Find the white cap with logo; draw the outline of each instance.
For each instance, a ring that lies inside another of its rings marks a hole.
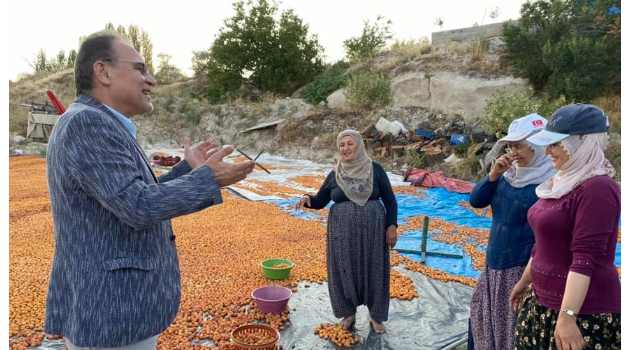
[[[519,118],[515,120],[511,123],[509,127],[508,134],[504,137],[498,141],[510,141],[515,142],[523,140],[528,137],[537,132],[544,129],[548,121],[543,117],[535,113],[533,113],[523,117]]]

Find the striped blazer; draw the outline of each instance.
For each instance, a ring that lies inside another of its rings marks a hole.
[[[44,332],[65,336],[77,347],[118,347],[134,343],[163,332],[172,322],[179,308],[181,287],[177,251],[170,218],[192,213],[222,202],[221,192],[213,172],[205,166],[192,170],[186,161],[179,162],[169,173],[156,177],[143,150],[121,122],[101,103],[88,95],[79,95],[53,128],[46,155],[47,178],[54,224],[55,247],[47,297]]]

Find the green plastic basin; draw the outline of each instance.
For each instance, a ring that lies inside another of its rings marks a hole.
[[[285,259],[269,259],[261,262],[261,266],[264,274],[266,278],[274,280],[280,280],[288,278],[294,265],[292,261]],[[288,268],[272,268],[273,265],[285,264],[289,266]]]

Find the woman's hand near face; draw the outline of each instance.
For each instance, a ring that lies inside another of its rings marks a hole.
[[[397,228],[395,225],[391,225],[387,228],[386,233],[386,242],[389,247],[389,248],[393,248],[395,245],[397,241]]]
[[[300,210],[305,207],[310,207],[311,205],[310,197],[307,195],[303,195],[298,201],[295,205],[295,210]]]
[[[513,161],[513,156],[509,154],[505,154],[498,158],[497,158],[489,174],[489,181],[493,182],[495,181],[510,168]]]

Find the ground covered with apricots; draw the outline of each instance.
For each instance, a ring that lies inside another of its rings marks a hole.
[[[272,172],[292,174],[287,180],[288,184],[269,182],[266,173],[258,168],[246,180],[223,192],[224,203],[199,212],[172,220],[179,253],[183,292],[180,309],[172,325],[159,336],[157,350],[191,349],[235,349],[230,340],[232,330],[239,326],[252,323],[265,323],[277,329],[281,335],[277,347],[291,349],[377,348],[398,349],[439,348],[454,340],[466,331],[471,289],[475,284],[476,278],[451,273],[420,263],[418,259],[392,252],[391,302],[387,334],[377,335],[369,326],[366,307],[359,308],[357,321],[350,335],[331,329],[330,325],[337,322],[331,311],[326,285],[325,244],[327,210],[316,211],[315,220],[293,215],[290,206],[276,201],[250,200],[237,194],[245,190],[260,196],[274,196],[293,200],[304,193],[313,193],[323,183],[324,173],[296,174],[296,168],[260,163]],[[46,179],[45,158],[38,156],[9,157],[9,348],[13,350],[24,349],[62,349],[64,341],[57,335],[43,334],[44,310],[54,244],[53,225]],[[487,246],[488,230],[471,228],[434,218],[429,223],[430,230],[437,233],[430,239],[445,243],[455,243],[471,259],[474,270],[480,271],[484,263],[483,245]],[[265,285],[278,285],[291,288],[293,294],[286,310],[280,314],[262,314],[251,297],[252,290]],[[284,258],[294,261],[295,265],[289,278],[284,280],[271,280],[264,278],[259,262],[272,258]],[[399,224],[398,234],[422,230],[423,216],[405,217]],[[429,195],[415,187],[394,186],[395,194],[425,198]],[[490,211],[480,209],[476,214],[490,217]]]

